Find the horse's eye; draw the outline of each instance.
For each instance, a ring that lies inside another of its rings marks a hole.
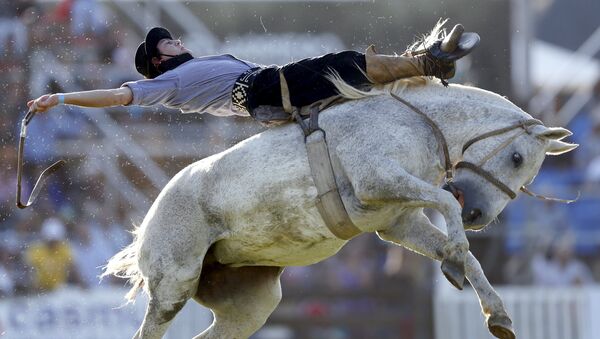
[[[514,152],[512,156],[512,160],[515,168],[520,166],[521,165],[523,160],[521,154],[517,152]]]

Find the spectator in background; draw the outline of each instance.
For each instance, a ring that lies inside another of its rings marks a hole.
[[[73,252],[71,246],[66,240],[66,231],[65,226],[61,220],[54,218],[49,218],[42,223],[41,234],[42,240],[29,247],[26,252],[26,260],[33,269],[33,288],[39,291],[52,291],[68,283],[70,279],[76,283],[81,284],[81,280],[77,271],[74,265]]]
[[[545,256],[538,253],[533,259],[531,264],[531,268],[533,276],[533,283],[537,285],[546,286],[563,286],[584,285],[593,283],[593,277],[590,269],[582,262],[575,258],[573,250],[573,238],[567,235],[561,237],[549,246]]]

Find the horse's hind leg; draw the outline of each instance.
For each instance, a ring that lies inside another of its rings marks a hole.
[[[162,259],[152,263],[150,272],[145,272],[144,276],[144,280],[149,297],[149,302],[142,325],[134,338],[153,339],[160,339],[165,333],[174,317],[183,307],[188,300],[193,297],[198,285],[202,262],[202,258],[192,258],[182,262],[178,262],[165,255]],[[166,251],[157,251],[163,254],[166,254]]]
[[[194,339],[222,338],[235,339],[247,338],[262,327],[281,299],[280,277],[283,267],[251,266],[235,268],[217,264],[213,264],[203,269],[195,300],[213,311],[214,320],[210,327]]]
[[[134,338],[153,339],[161,339],[172,320],[189,299],[193,297],[196,291],[204,259],[214,235],[209,227],[202,227],[202,217],[194,206],[177,195],[167,196],[153,205],[144,221],[140,247],[138,254],[138,267],[149,296],[149,302],[143,323]]]

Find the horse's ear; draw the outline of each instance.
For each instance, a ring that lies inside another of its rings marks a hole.
[[[556,140],[558,141],[573,134],[572,132],[564,128],[560,127],[546,127],[544,126],[541,131],[535,131],[539,133],[536,133],[537,137],[544,139],[552,140]]]
[[[551,155],[557,155],[565,153],[570,151],[578,147],[580,145],[560,141],[565,138],[572,135],[572,132],[564,128],[560,127],[548,127],[541,125],[536,125],[531,128],[532,134],[541,139],[548,142],[546,148],[546,154]]]
[[[546,149],[546,154],[551,155],[559,155],[570,151],[578,147],[580,145],[576,144],[573,144],[565,142],[558,140],[550,140],[550,141]]]

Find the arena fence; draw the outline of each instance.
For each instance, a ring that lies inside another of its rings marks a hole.
[[[538,287],[534,286],[520,287],[505,286],[497,289],[513,321],[514,328],[518,338],[537,339],[591,339],[600,338],[600,286],[557,288]],[[472,289],[466,287],[464,291],[454,290],[441,282],[436,290],[434,298],[434,313],[435,339],[455,339],[474,338],[481,339],[494,338],[487,330],[477,297]]]
[[[89,339],[130,339],[142,322],[148,300],[144,293],[140,293],[134,303],[128,305],[123,297],[128,289],[119,287],[106,287],[84,290],[74,286],[67,286],[52,292],[25,296],[0,298],[0,337],[14,339],[68,338]],[[176,318],[163,339],[192,338],[212,323],[212,316],[209,310],[198,305],[194,302],[188,302],[182,311]]]
[[[0,300],[0,334],[1,338],[21,339],[56,338],[83,338],[87,339],[104,338],[131,338],[142,320],[147,302],[142,294],[135,304],[125,305],[123,295],[128,291],[124,288],[107,287],[88,290],[83,290],[74,286],[66,286],[58,290],[47,293],[16,297],[5,297]]]

